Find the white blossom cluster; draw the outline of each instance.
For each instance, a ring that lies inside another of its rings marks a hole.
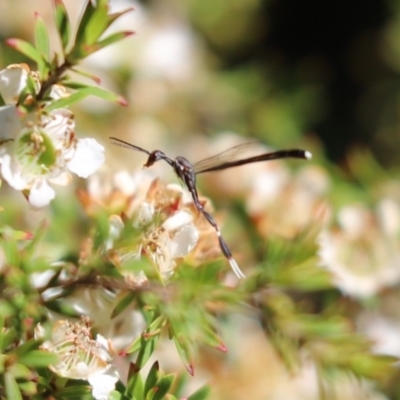
[[[33,208],[39,209],[48,205],[55,197],[55,191],[51,185],[67,185],[71,180],[71,172],[85,179],[98,169],[104,162],[104,148],[95,140],[91,138],[80,139],[76,138],[74,117],[71,111],[64,109],[57,109],[47,112],[45,107],[32,107],[32,111],[25,104],[30,101],[29,96],[24,101],[24,108],[18,103],[21,94],[25,91],[28,84],[29,78],[35,82],[37,93],[41,88],[36,74],[32,72],[24,65],[12,65],[0,71],[0,92],[4,105],[0,107],[0,170],[1,176],[10,186],[24,194]],[[68,95],[63,87],[54,85],[50,94],[51,102]]]

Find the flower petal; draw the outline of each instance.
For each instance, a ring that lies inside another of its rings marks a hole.
[[[173,258],[183,257],[191,251],[194,247],[198,241],[199,235],[197,230],[193,224],[188,224],[181,228],[174,236],[170,246],[171,256]]]
[[[150,224],[154,217],[155,209],[154,211],[154,206],[149,203],[145,202],[143,202],[140,206],[140,208],[138,216],[135,222],[134,223],[134,227],[142,227],[148,225],[146,224]]]
[[[66,109],[59,109],[52,112],[47,116],[42,116],[42,122],[44,125],[43,130],[52,140],[53,146],[58,150],[65,149],[69,144],[71,140],[71,136],[75,127],[75,123],[74,118],[72,112]]]
[[[66,170],[64,171],[60,171],[57,173],[59,174],[54,177],[49,178],[49,181],[53,184],[64,186],[68,185],[71,181],[71,175],[68,170],[67,172]]]
[[[90,375],[88,380],[92,388],[92,393],[93,397],[97,400],[108,400],[110,392],[114,390],[116,382],[119,380],[119,375],[114,367],[110,366],[107,370],[102,373],[99,373]]]
[[[172,231],[177,230],[192,222],[193,218],[191,214],[185,211],[179,211],[172,216],[163,222],[162,227],[168,231]]]
[[[22,190],[27,188],[28,182],[24,179],[20,165],[13,160],[9,154],[5,154],[0,157],[1,169],[1,175],[7,182],[10,186],[17,190]]]
[[[67,164],[70,171],[78,175],[79,177],[86,178],[96,171],[105,161],[104,151],[104,147],[98,143],[95,139],[89,138],[78,140],[76,149],[73,157]]]
[[[11,103],[16,101],[23,88],[25,87],[27,83],[28,71],[24,69],[18,65],[12,65],[7,68],[0,71],[0,92],[3,98],[6,103]]]
[[[0,107],[0,142],[5,141],[9,139],[13,139],[17,137],[21,129],[20,120],[18,116],[16,107],[12,105],[7,105],[9,106],[4,106]]]
[[[48,205],[55,197],[55,192],[53,188],[49,186],[46,180],[39,180],[41,181],[36,181],[30,190],[28,200],[32,207],[38,209],[42,208]]]

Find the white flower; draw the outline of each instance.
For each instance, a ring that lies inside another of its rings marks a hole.
[[[99,287],[80,287],[67,296],[66,300],[78,315],[86,315],[90,318],[92,325],[98,333],[109,339],[112,343],[113,348],[117,351],[124,351],[142,332],[146,328],[146,324],[141,313],[137,310],[133,304],[126,308],[116,316],[113,316],[115,307],[119,300],[119,294],[111,292]]]
[[[339,211],[338,218],[339,228],[326,230],[321,233],[319,239],[319,253],[322,265],[332,272],[335,285],[345,294],[360,298],[366,298],[377,294],[381,289],[395,285],[400,281],[400,243],[397,238],[400,231],[400,225],[395,223],[400,210],[399,205],[384,198],[378,205],[379,211],[376,215],[361,205],[346,206]],[[389,223],[391,216],[394,220]]]
[[[0,107],[0,141],[1,145],[0,156],[0,171],[2,176],[13,189],[24,191],[30,204],[35,208],[45,207],[55,196],[55,191],[49,184],[65,185],[71,180],[70,171],[85,178],[99,168],[104,161],[104,148],[93,139],[76,139],[74,132],[74,123],[72,113],[64,109],[55,110],[49,114],[40,116],[40,120],[35,123],[19,116],[15,107],[11,106]]]
[[[12,65],[0,72],[0,93],[3,99],[8,105],[0,107],[0,173],[4,180],[15,189],[22,191],[34,208],[41,208],[47,205],[55,196],[55,191],[49,184],[66,185],[71,179],[70,171],[81,177],[86,178],[99,168],[104,162],[104,148],[93,139],[76,139],[74,129],[75,125],[72,112],[64,109],[55,110],[47,113],[39,105],[35,111],[28,112],[23,107],[17,108],[15,104],[26,87],[29,75],[35,84],[35,91],[40,90],[37,73],[29,71],[29,67],[22,65]],[[63,87],[54,85],[50,94],[50,99],[55,100],[68,95]],[[30,100],[29,95],[25,100]]]
[[[182,210],[176,212],[165,220],[161,225],[153,224],[157,219],[154,207],[148,203],[144,202],[136,219],[133,223],[134,226],[144,230],[143,236],[135,251],[129,251],[119,256],[122,263],[122,273],[133,283],[137,285],[141,285],[147,280],[143,271],[135,272],[128,272],[123,270],[123,263],[133,259],[140,261],[142,254],[146,254],[155,265],[162,279],[165,280],[171,277],[176,266],[176,259],[186,256],[196,245],[199,238],[199,234],[193,222],[193,217],[189,212]],[[110,227],[110,236],[115,237],[114,223]],[[110,240],[106,243],[110,248]]]
[[[146,233],[143,243],[143,249],[158,268],[160,274],[163,279],[168,279],[173,273],[176,266],[175,260],[188,254],[195,246],[199,237],[198,232],[195,226],[192,222],[192,215],[185,211],[181,210],[175,214],[168,218],[160,227],[156,227]]]
[[[119,373],[112,363],[114,352],[111,347],[110,342],[100,335],[97,335],[96,340],[93,340],[90,331],[90,324],[88,318],[84,318],[79,322],[73,323],[66,320],[58,321],[53,328],[51,334],[51,339],[43,343],[41,348],[59,356],[58,364],[48,366],[53,372],[60,376],[72,379],[87,380],[92,387],[92,391],[93,397],[97,400],[107,400],[110,392],[114,390],[116,382],[119,380]],[[43,336],[43,331],[39,325],[35,331],[36,338]]]

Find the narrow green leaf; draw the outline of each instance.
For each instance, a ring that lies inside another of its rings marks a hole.
[[[91,7],[86,8],[79,25],[74,45],[67,57],[72,62],[75,64],[82,59],[104,47],[133,33],[130,32],[122,33],[117,33],[116,36],[112,35],[104,41],[99,41],[101,37],[112,23],[121,16],[132,10],[132,7],[118,13],[108,14],[109,9],[109,5],[107,1],[97,1],[95,8]]]
[[[46,27],[43,20],[38,13],[35,13],[35,46],[43,58],[47,63],[51,63],[49,58],[50,54],[50,48],[49,35]]]
[[[70,38],[71,32],[71,28],[69,20],[67,11],[64,4],[61,0],[55,0],[55,20],[58,33],[59,34],[63,50],[65,51],[68,45]]]
[[[43,220],[39,225],[32,239],[27,245],[24,250],[25,254],[26,255],[28,259],[32,259],[37,248],[38,244],[42,239],[44,235],[48,230],[48,225],[47,221]]]
[[[128,381],[125,393],[127,395],[131,397],[129,398],[139,399],[143,399],[144,397],[143,393],[144,389],[143,379],[142,378],[136,365],[131,363],[130,368],[128,374]]]
[[[105,89],[98,87],[91,86],[87,86],[81,89],[67,97],[58,99],[50,104],[46,109],[46,110],[50,111],[61,108],[65,108],[91,95],[101,98],[104,100],[120,104],[121,105],[126,105],[127,103],[123,97]]]
[[[329,318],[326,318],[320,315],[304,314],[296,314],[294,317],[302,335],[310,338],[314,337],[318,339],[327,338],[335,336],[343,335],[348,333],[351,327],[349,320],[340,316],[333,316]]]
[[[134,32],[130,31],[126,31],[122,32],[119,32],[112,34],[105,38],[97,42],[98,48],[99,49],[105,48],[105,47],[110,45],[121,40],[134,34]]]
[[[147,362],[151,356],[153,354],[158,337],[158,335],[154,336],[153,335],[150,339],[146,339],[142,337],[141,340],[140,344],[141,344],[139,352],[137,357],[135,363],[139,369],[142,369]]]
[[[190,343],[187,337],[183,335],[179,334],[174,334],[173,337],[174,342],[178,353],[184,365],[187,370],[192,376],[194,375],[194,371],[190,347]]]
[[[166,394],[167,394],[171,387],[173,383],[175,378],[175,374],[168,374],[170,375],[166,375],[159,380],[156,384],[156,387],[154,388],[155,392],[153,398],[153,400],[162,400]]]
[[[3,237],[7,238],[7,237],[17,241],[26,240],[31,240],[33,237],[32,233],[24,231],[20,231],[12,229],[11,227],[6,226],[2,228],[0,228],[0,235]]]
[[[165,318],[164,316],[160,316],[156,318],[155,318],[142,335],[135,339],[135,340],[127,350],[127,354],[133,353],[141,349],[142,344],[142,340],[152,340],[150,339],[156,336],[159,336],[159,332],[161,328],[165,325]]]
[[[119,299],[115,307],[112,312],[111,317],[112,318],[114,318],[124,311],[136,298],[137,297],[137,293],[133,291],[128,291],[130,292],[119,294]]]
[[[18,339],[17,331],[13,328],[9,328],[11,329],[3,329],[0,334],[0,351],[3,352],[7,349],[9,345]]]
[[[69,386],[62,388],[57,388],[57,398],[64,399],[72,399],[76,400],[85,398],[92,393],[92,389],[91,386],[84,383],[78,382],[80,383],[74,386]]]
[[[381,380],[387,379],[396,372],[395,363],[399,360],[392,356],[369,354],[363,354],[354,354],[349,363],[351,369],[355,374],[363,377],[368,379]]]
[[[207,323],[207,324],[202,325],[201,329],[203,336],[204,343],[211,347],[213,347],[225,352],[227,351],[227,349],[225,345],[212,326]]]
[[[38,64],[38,66],[45,63],[45,62],[40,53],[37,49],[29,43],[23,40],[19,39],[11,38],[13,39],[7,39],[5,42],[11,47],[23,54],[30,59],[34,61]]]
[[[147,376],[146,381],[144,387],[144,395],[147,396],[147,393],[155,386],[158,379],[159,369],[159,364],[157,360],[156,362],[154,362]]]
[[[38,90],[37,83],[31,74],[28,74],[27,78],[27,82],[25,87],[21,92],[18,99],[18,104],[19,104],[23,105],[26,98],[31,96],[34,97],[36,96]]]
[[[16,266],[20,264],[20,254],[16,241],[11,238],[4,238],[7,240],[3,240],[3,238],[1,238],[0,242],[2,246],[3,251],[8,264]]]
[[[332,287],[332,278],[328,271],[317,266],[317,260],[313,259],[310,259],[305,262],[282,270],[280,274],[277,276],[276,283],[298,290],[309,291],[328,289]]]
[[[111,13],[108,15],[107,20],[107,27],[111,26],[117,19],[126,14],[134,10],[134,7],[128,7],[128,8],[119,12]]]
[[[130,354],[137,352],[140,349],[142,341],[142,336],[140,336],[135,339],[127,350],[127,353]]]
[[[74,48],[80,48],[84,42],[85,33],[87,28],[87,26],[93,15],[96,11],[96,7],[94,2],[90,1],[87,1],[86,7],[78,24],[78,27],[75,39],[75,43]]]
[[[67,87],[74,90],[80,90],[86,88],[88,85],[81,82],[71,81],[64,81],[63,84],[63,86]]]
[[[194,393],[188,397],[188,400],[206,400],[209,395],[211,390],[209,386],[203,386]]]
[[[86,71],[83,71],[77,68],[71,68],[74,72],[82,76],[91,80],[97,84],[99,84],[101,83],[101,79],[97,76],[90,73]],[[63,84],[68,86],[69,88],[68,84],[73,84],[74,82],[67,80],[63,82]]]
[[[83,44],[85,46],[90,46],[96,43],[100,37],[104,32],[107,28],[108,15],[108,4],[99,5],[98,4],[95,11],[92,15],[86,26],[85,32],[85,36]]]
[[[7,399],[18,400],[22,400],[22,396],[18,385],[13,375],[9,372],[5,372],[4,375],[5,390],[6,396]]]
[[[27,353],[20,357],[18,361],[22,364],[27,366],[36,368],[43,367],[47,367],[48,365],[57,363],[59,359],[57,355],[47,352],[39,350],[34,350]]]

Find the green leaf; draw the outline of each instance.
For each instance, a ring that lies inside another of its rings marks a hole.
[[[101,40],[97,43],[98,47],[98,49],[102,49],[103,48],[130,36],[134,34],[134,32],[130,31],[126,31],[122,32],[117,32]]]
[[[117,303],[111,314],[111,318],[114,318],[124,311],[136,298],[138,294],[134,291],[130,291],[128,292],[119,294],[118,296],[119,300],[117,298]]]
[[[56,354],[51,353],[39,350],[34,350],[19,357],[18,361],[22,364],[33,368],[46,367],[51,364],[54,364],[58,362],[59,358]]]
[[[134,10],[134,7],[128,7],[128,8],[119,12],[111,13],[108,15],[107,22],[107,27],[111,26],[117,19],[126,14]]]
[[[37,82],[36,82],[31,74],[28,74],[27,78],[27,82],[25,87],[21,92],[18,99],[18,104],[23,105],[26,98],[31,96],[35,97],[38,88],[37,87]]]
[[[39,52],[44,62],[37,65],[44,69],[40,70],[39,69],[40,75],[43,80],[47,78],[49,70],[50,58],[50,48],[49,35],[46,27],[42,19],[37,12],[35,15],[36,20],[35,23],[35,44],[36,48]]]
[[[18,385],[13,375],[9,372],[5,372],[4,375],[5,390],[6,396],[7,399],[18,400],[22,400],[22,396]]]
[[[11,38],[13,39],[7,39],[6,42],[9,46],[13,48],[23,54],[30,59],[34,61],[39,65],[44,65],[45,61],[38,50],[33,46],[29,43],[23,40],[19,39]]]
[[[173,339],[178,353],[185,367],[189,373],[193,376],[194,374],[194,370],[193,366],[191,353],[190,344],[189,340],[183,335],[178,333],[173,335]]]
[[[299,323],[299,328],[302,336],[320,338],[328,338],[337,335],[341,335],[345,334],[349,331],[351,326],[350,322],[346,319],[340,316],[333,316],[329,318],[325,318],[320,315],[305,314],[301,315],[298,314],[293,317],[296,319],[296,324]]]
[[[153,388],[154,388],[158,379],[159,369],[159,365],[158,361],[155,361],[150,369],[150,370],[147,376],[144,388],[144,395],[147,396],[147,393]]]
[[[135,399],[143,399],[143,393],[144,389],[143,380],[136,365],[131,363],[129,372],[128,373],[128,381],[125,393],[126,394]]]
[[[84,46],[90,46],[96,43],[100,37],[108,27],[108,4],[97,4],[96,11],[93,13],[85,28]]]
[[[43,220],[39,225],[34,235],[33,234],[33,239],[28,243],[24,250],[25,255],[28,259],[32,259],[36,250],[44,235],[48,230],[48,225],[47,221]]]
[[[25,240],[29,240],[33,238],[33,236],[31,233],[24,231],[19,231],[15,230],[10,227],[6,226],[5,225],[2,229],[0,226],[0,235],[4,238],[8,238],[17,241]]]
[[[218,335],[213,327],[207,323],[204,323],[204,325],[202,325],[201,330],[203,335],[203,339],[204,343],[211,347],[217,348],[221,350],[222,351],[227,351],[226,346]]]
[[[188,397],[188,400],[205,400],[209,395],[211,390],[209,386],[203,386],[194,393]]]
[[[158,334],[157,336],[153,336],[149,339],[144,339],[146,338],[141,337],[141,343],[140,341],[141,346],[137,357],[135,363],[139,369],[143,368],[153,353],[154,351],[156,342],[158,338]]]
[[[65,51],[70,39],[71,32],[71,28],[69,20],[67,11],[64,4],[63,4],[62,0],[55,0],[55,20],[58,33],[59,34],[63,50]]]
[[[34,340],[30,340],[23,343],[13,350],[13,351],[10,353],[15,355],[19,358],[22,357],[32,351],[37,349],[38,348],[40,344],[38,341]]]
[[[121,105],[127,105],[126,101],[123,97],[105,89],[98,87],[91,86],[87,86],[81,89],[67,97],[59,99],[49,104],[45,110],[50,111],[61,108],[65,108],[91,95],[104,99],[104,100],[117,103]]]
[[[392,356],[379,355],[371,354],[364,354],[360,353],[354,355],[350,360],[351,370],[356,374],[364,377],[369,379],[380,380],[386,380],[392,375],[396,372],[395,364],[399,359]]]
[[[83,396],[91,395],[92,391],[92,387],[91,386],[84,383],[79,382],[79,384],[73,386],[69,386],[62,388],[57,388],[57,398],[62,399],[75,399],[77,400],[85,398],[87,398]]]
[[[16,241],[11,238],[5,238],[6,240],[2,239],[1,237],[0,242],[1,246],[8,264],[10,265],[14,265],[16,266],[20,264],[20,254]]]
[[[96,12],[95,3],[91,1],[87,1],[86,6],[86,7],[78,24],[78,27],[77,32],[75,38],[75,42],[74,49],[76,48],[80,48],[81,46],[84,42],[85,32],[87,28],[87,26],[93,15]]]
[[[12,328],[8,329],[2,329],[0,332],[0,351],[3,352],[14,342],[18,339],[17,330],[16,332],[15,328]]]
[[[173,383],[175,378],[175,374],[168,374],[170,375],[166,375],[160,379],[158,381],[156,385],[153,390],[155,391],[154,395],[151,400],[162,400],[166,394],[167,394],[171,387]]]
[[[164,326],[166,321],[164,316],[160,316],[156,318],[153,321],[141,336],[138,337],[131,345],[127,350],[127,353],[133,353],[141,349],[141,348],[143,344],[142,342],[147,340],[151,340],[156,337],[158,337],[160,333],[160,329]]]
[[[101,84],[101,79],[97,76],[90,73],[86,71],[83,71],[75,67],[74,66],[71,70],[80,75],[91,80],[97,84]],[[74,88],[75,85],[78,88],[86,86],[81,83],[76,82],[68,80],[64,80],[62,85],[69,87]]]

